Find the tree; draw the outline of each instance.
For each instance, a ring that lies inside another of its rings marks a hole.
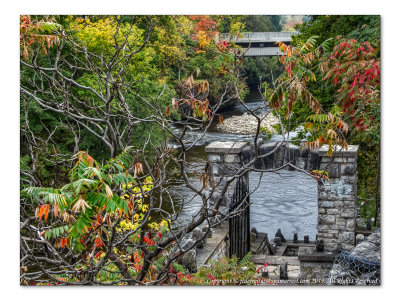
[[[182,240],[201,224],[209,224],[209,230],[219,224],[210,222],[219,212],[224,193],[214,202],[209,202],[213,191],[206,191],[207,186],[199,187],[189,182],[185,155],[199,140],[187,144],[185,133],[191,124],[204,124],[204,133],[217,115],[218,108],[240,94],[238,68],[241,58],[236,50],[225,43],[217,43],[206,33],[205,44],[194,40],[194,47],[206,52],[213,51],[226,73],[222,94],[213,106],[207,99],[210,84],[205,80],[195,82],[192,73],[181,85],[185,90],[181,98],[164,83],[155,98],[141,93],[148,92],[141,68],[151,68],[151,63],[145,62],[153,52],[151,37],[156,22],[150,17],[98,17],[94,18],[73,18],[67,30],[60,32],[58,25],[54,25],[52,35],[59,37],[59,44],[46,48],[46,55],[41,55],[39,48],[28,49],[28,59],[21,54],[21,100],[24,116],[21,126],[28,146],[27,153],[34,158],[47,151],[69,162],[72,167],[65,182],[46,186],[36,179],[34,160],[29,163],[33,166],[23,179],[20,205],[21,211],[21,284],[164,284],[179,266],[175,261],[196,245],[182,249]],[[183,228],[176,229],[173,223],[182,211],[173,212],[162,210],[163,201],[173,201],[170,191],[173,187],[166,167],[171,165],[179,170],[185,183],[203,203],[195,218]],[[85,151],[79,151],[71,157],[57,151],[65,140],[57,141],[52,138],[58,127],[68,128],[78,149],[82,147],[81,130],[95,138],[99,153],[106,148],[110,159],[105,165],[96,160]],[[53,123],[43,123],[42,128],[56,127],[38,136],[31,128],[32,114],[36,109],[39,118],[51,115]],[[141,147],[134,139],[134,132],[147,124],[152,124],[153,133],[158,130],[161,138],[158,143],[149,135],[141,135]],[[173,139],[182,146],[177,152],[168,147],[168,139]],[[183,127],[183,134],[177,134],[171,128],[172,124]],[[182,103],[189,104],[192,108],[189,114],[180,108]],[[205,168],[202,183],[208,182],[209,169]],[[181,114],[180,122],[172,118],[172,113]],[[154,214],[161,218],[161,222],[150,221]],[[226,193],[228,185],[236,178],[232,178],[224,187]],[[64,176],[62,170],[52,176]],[[234,95],[227,94],[233,85]],[[161,55],[168,43],[159,49]]]
[[[355,79],[349,66],[353,64],[366,64],[355,68],[359,71],[367,71],[369,62],[374,63],[375,74],[371,88],[367,87],[368,95],[365,100],[370,99],[369,108],[361,109],[366,102],[359,97],[356,102],[361,104],[358,114],[362,111],[367,114],[365,120],[373,119],[372,125],[362,130],[351,130],[351,134],[347,136],[347,140],[351,143],[360,145],[358,172],[359,179],[358,194],[360,199],[359,204],[369,207],[362,216],[369,219],[374,218],[375,225],[378,218],[380,190],[380,178],[379,174],[380,164],[379,154],[380,134],[380,105],[379,94],[380,84],[376,79],[380,77],[379,71],[380,57],[380,16],[372,15],[365,16],[359,15],[345,15],[341,16],[330,15],[326,16],[313,16],[310,21],[298,27],[300,34],[292,37],[294,46],[299,42],[303,43],[313,35],[319,45],[329,38],[336,42],[331,44],[332,47],[345,40],[352,45],[350,48],[363,46],[364,50],[359,49],[358,54],[366,54],[366,48],[362,45],[365,41],[374,49],[367,54],[368,58],[361,58],[356,55],[355,59],[347,62],[342,61],[338,63],[344,63],[341,68],[349,77],[345,80],[353,79],[340,93],[344,98],[352,88],[356,94],[359,87],[365,87],[370,80],[365,81],[361,85],[358,81],[353,88],[351,85]],[[308,89],[320,102],[325,109],[331,109],[337,98],[333,97],[341,86],[341,80],[336,81],[340,86],[336,88],[330,78],[308,83]],[[315,61],[312,68],[320,79],[326,76],[318,70],[319,62]],[[304,119],[305,113],[297,119]],[[352,121],[348,120],[351,126]]]
[[[380,123],[380,67],[379,50],[373,48],[368,41],[360,42],[354,39],[344,38],[339,36],[334,39],[330,38],[317,47],[317,36],[311,36],[304,42],[298,37],[295,49],[280,43],[280,47],[287,56],[279,58],[285,66],[285,72],[279,79],[279,84],[271,99],[271,106],[277,109],[277,113],[285,117],[286,130],[289,131],[302,124],[308,134],[308,144],[312,147],[318,147],[325,143],[329,143],[331,152],[336,144],[346,147],[349,141],[361,145],[360,158],[362,162],[368,160],[368,164],[359,164],[360,183],[359,187],[360,203],[365,203],[367,197],[370,203],[374,196],[375,208],[373,213],[376,223],[379,206],[379,165]],[[309,108],[305,110],[299,107],[299,101],[305,101]],[[365,181],[369,181],[369,194],[366,198],[365,187]],[[321,89],[325,92],[325,96],[320,98]],[[314,112],[310,116],[310,110]]]

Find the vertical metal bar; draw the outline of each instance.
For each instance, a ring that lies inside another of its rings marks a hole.
[[[249,252],[250,250],[250,197],[249,192],[250,192],[248,183],[247,185],[246,183],[246,189],[247,199],[246,197],[247,203],[247,207],[246,211],[247,219],[247,232],[246,230],[247,238],[247,251],[245,252]]]
[[[236,223],[236,245],[235,254],[238,258],[239,256],[240,238],[240,230],[238,214],[237,213],[235,217]],[[237,194],[235,206],[235,210],[237,210],[238,205],[240,202],[239,203],[240,195],[240,181],[238,185],[238,181],[236,182],[237,186]]]

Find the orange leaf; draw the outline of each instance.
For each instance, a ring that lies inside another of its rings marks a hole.
[[[50,205],[48,204],[46,204],[44,209],[45,221],[47,221],[49,211]]]

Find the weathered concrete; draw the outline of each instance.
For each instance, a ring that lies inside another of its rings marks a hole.
[[[229,228],[228,222],[223,222],[220,227],[215,228],[211,238],[206,238],[204,246],[202,249],[196,249],[197,254],[196,258],[198,267],[208,264],[211,260],[217,260],[223,257],[228,255],[227,250],[228,250],[227,239]]]
[[[318,252],[313,248],[315,247],[300,247],[298,253],[298,259],[301,261],[306,261],[311,262],[309,261],[316,262],[333,262],[334,259],[336,255],[336,253],[332,252]]]
[[[246,142],[224,142],[216,141],[209,144],[209,145],[205,147],[205,151],[208,153],[212,153],[225,154],[225,153],[236,154],[240,153],[243,147],[246,146]]]

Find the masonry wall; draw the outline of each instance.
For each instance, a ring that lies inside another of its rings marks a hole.
[[[347,150],[343,150],[335,154],[333,159],[327,155],[327,147],[323,146],[319,151],[319,155],[321,160],[319,169],[326,169],[329,175],[330,181],[320,181],[318,185],[318,236],[323,239],[327,248],[336,248],[339,242],[346,251],[355,246],[355,231],[357,211],[357,199],[356,195],[357,189],[357,168],[358,146],[349,145]]]
[[[358,146],[350,145],[346,150],[337,147],[334,156],[328,156],[328,147],[324,146],[313,151],[301,150],[297,145],[276,142],[268,143],[259,142],[259,154],[267,156],[254,162],[254,168],[261,170],[270,170],[279,168],[288,162],[292,163],[296,168],[288,166],[284,168],[293,171],[297,168],[310,172],[314,170],[324,170],[328,172],[329,180],[320,180],[318,184],[318,237],[324,240],[326,249],[336,249],[340,243],[343,249],[351,249],[355,244],[355,232],[357,205],[356,193],[357,189],[357,168]],[[254,147],[243,142],[213,142],[206,147],[212,172],[216,183],[221,182],[217,186],[213,198],[219,198],[218,194],[223,182],[235,173],[237,169],[251,161],[254,156]],[[233,184],[225,195],[223,204],[227,205],[233,192]]]

